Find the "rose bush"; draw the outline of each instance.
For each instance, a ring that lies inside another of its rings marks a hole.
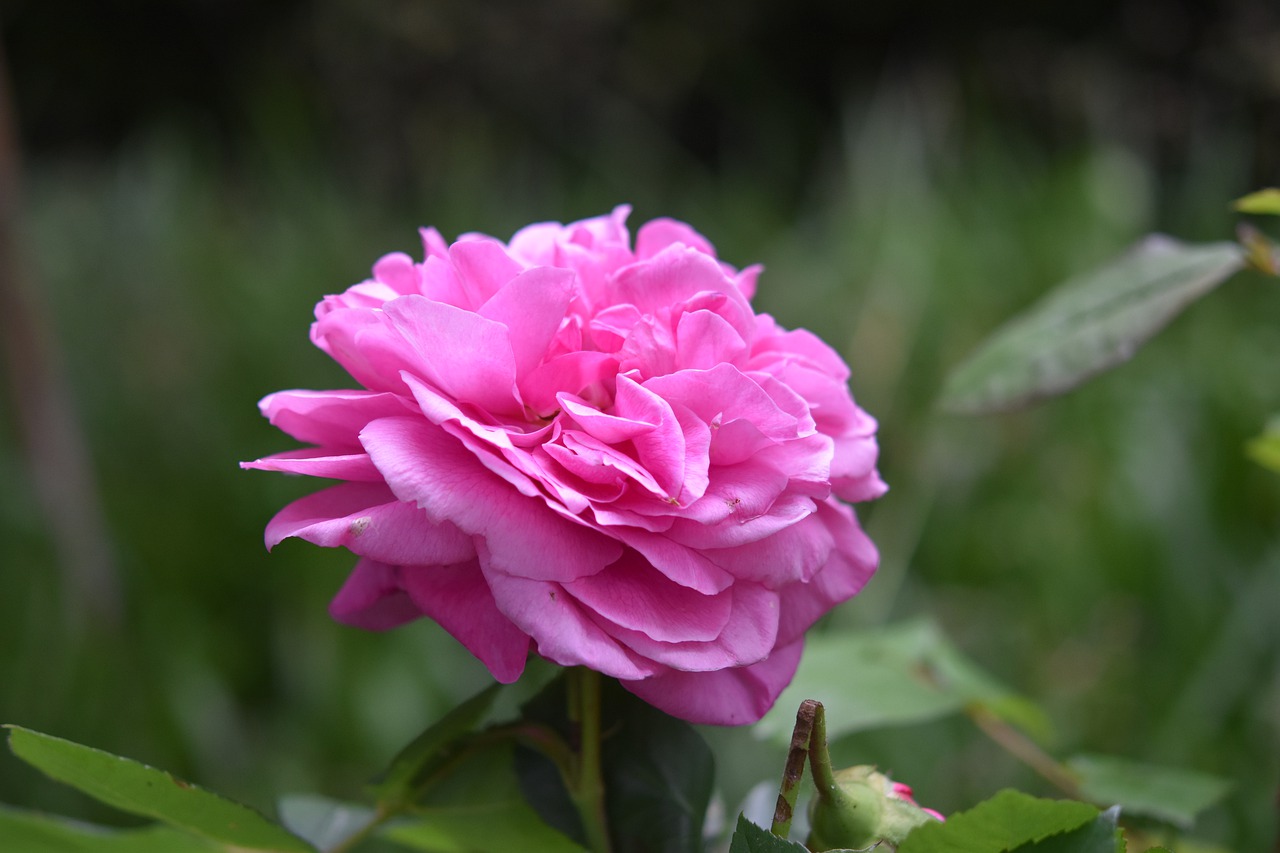
[[[434,229],[423,229],[424,263],[395,252],[375,263],[373,277],[319,303],[310,337],[362,386],[361,390],[285,391],[266,396],[260,407],[273,424],[310,447],[243,463],[248,467],[345,481],[286,506],[266,527],[268,548],[289,536],[352,551],[361,558],[330,607],[335,619],[368,629],[387,629],[424,615],[443,625],[503,683],[519,678],[530,650],[562,666],[582,665],[619,679],[627,689],[664,711],[696,723],[739,724],[758,720],[795,673],[806,629],[827,610],[857,593],[876,569],[878,554],[845,502],[880,496],[874,420],[855,405],[846,384],[850,372],[837,354],[808,331],[786,331],[749,304],[760,268],[735,269],[719,261],[708,241],[686,224],[660,218],[641,227],[632,246],[623,206],[609,215],[572,224],[536,224],[519,231],[508,244],[484,235],[465,235],[449,246]]]

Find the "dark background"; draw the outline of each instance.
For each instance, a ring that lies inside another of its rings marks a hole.
[[[859,511],[885,556],[878,580],[827,625],[867,627],[927,613],[984,667],[1046,707],[1058,726],[1054,753],[1102,752],[1225,775],[1238,785],[1195,834],[1232,850],[1265,850],[1274,839],[1280,693],[1280,480],[1247,460],[1242,446],[1280,406],[1280,298],[1273,281],[1241,275],[1116,373],[1032,412],[975,420],[940,415],[932,405],[943,377],[986,333],[1061,279],[1106,259],[1152,229],[1207,241],[1232,235],[1231,198],[1280,181],[1280,8],[1271,2],[865,3],[465,2],[3,2],[0,25],[25,165],[8,264],[22,271],[20,287],[7,282],[0,423],[0,718],[138,757],[264,807],[282,790],[350,797],[409,736],[489,677],[435,627],[423,624],[375,637],[330,623],[324,609],[351,564],[349,556],[290,542],[265,555],[260,530],[273,511],[314,484],[237,470],[236,463],[291,446],[257,416],[253,403],[273,389],[351,385],[305,338],[313,302],[360,279],[382,252],[417,250],[416,226],[507,235],[528,221],[580,219],[631,201],[634,226],[658,214],[689,219],[735,264],[766,263],[757,304],[789,325],[815,329],[849,358],[857,400],[880,419],[887,498]],[[849,761],[873,762],[912,782],[921,801],[951,812],[1008,785],[1049,791],[960,719],[854,736],[839,746]],[[0,760],[0,800],[105,821],[120,819],[9,760]],[[775,758],[743,732],[715,733],[730,810],[751,783],[776,776]]]

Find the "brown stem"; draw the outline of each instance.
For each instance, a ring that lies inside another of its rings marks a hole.
[[[978,727],[994,741],[1068,796],[1075,799],[1081,798],[1078,780],[1070,771],[1042,749],[1033,741],[993,713],[983,708],[975,706],[968,709],[968,714]]]
[[[814,700],[804,700],[799,707],[781,782],[771,829],[773,835],[785,838],[789,835],[798,794],[799,785],[802,778],[816,718],[820,715],[822,704]]]

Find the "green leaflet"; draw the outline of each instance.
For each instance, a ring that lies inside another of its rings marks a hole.
[[[1005,687],[972,663],[926,619],[866,631],[831,633],[810,637],[796,677],[756,729],[760,734],[782,741],[789,739],[796,709],[804,699],[815,698],[825,705],[829,738],[875,727],[923,722],[959,712],[975,704],[1043,740],[1052,729],[1046,715],[1034,704]]]
[[[168,773],[129,759],[11,724],[8,741],[14,754],[51,777],[121,810],[159,820],[164,823],[210,840],[248,850],[284,853],[308,853],[315,850],[312,846],[254,810],[176,778]]]
[[[969,810],[950,815],[946,821],[926,824],[913,831],[899,847],[898,853],[1010,853],[1024,849],[1057,853],[1095,853],[1097,831],[1089,828],[1101,814],[1094,806],[1079,802],[1036,798],[1013,790],[1005,790]],[[1073,833],[1083,828],[1089,830],[1082,838],[1089,846],[1030,847],[1066,833]],[[1109,847],[1101,848],[1107,853],[1115,853],[1117,846],[1113,840]],[[1114,832],[1115,823],[1112,816],[1109,829]]]
[[[1185,829],[1191,827],[1198,813],[1218,802],[1230,789],[1231,784],[1226,780],[1206,774],[1142,763],[1107,756],[1081,755],[1068,760],[1067,765],[1078,776],[1081,795],[1097,803],[1120,804],[1125,814],[1136,814],[1159,819]]]
[[[96,826],[63,818],[0,805],[0,850],[33,853],[211,853],[225,849],[205,839],[165,826],[154,825],[140,829],[122,830]]]
[[[739,815],[735,830],[731,840],[729,853],[808,853],[807,848],[800,844],[778,837],[747,820],[744,815]]]
[[[1069,280],[1027,311],[1002,326],[948,377],[940,405],[956,413],[977,414],[1017,408],[1070,390],[1092,376],[1128,360],[1136,350],[1193,302],[1204,296],[1244,266],[1244,250],[1236,243],[1189,244],[1154,234],[1108,265]]]

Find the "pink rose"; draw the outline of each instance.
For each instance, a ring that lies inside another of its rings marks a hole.
[[[564,666],[583,665],[620,680],[627,689],[669,714],[700,723],[741,724],[760,718],[795,673],[806,629],[819,617],[860,590],[877,566],[878,554],[843,501],[866,501],[886,491],[876,471],[875,421],[856,406],[846,386],[849,370],[836,353],[806,330],[787,331],[749,306],[759,267],[739,271],[718,261],[708,240],[683,223],[659,218],[643,226],[631,247],[624,205],[609,215],[572,224],[539,223],[520,230],[509,243],[471,233],[449,246],[433,228],[422,231],[426,260],[391,253],[374,264],[373,277],[319,303],[310,337],[362,386],[362,390],[280,391],[259,404],[272,423],[309,446],[243,465],[344,481],[286,506],[266,527],[267,545],[295,536],[319,545],[345,547],[362,558],[330,606],[335,619],[378,631],[427,615],[443,626],[505,683],[519,678],[530,650]]]

